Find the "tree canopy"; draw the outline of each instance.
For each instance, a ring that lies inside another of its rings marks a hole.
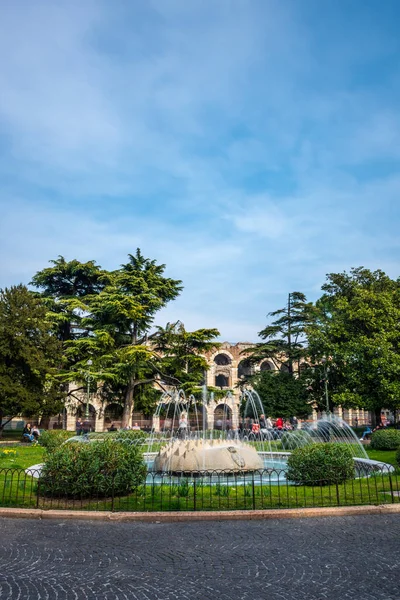
[[[56,371],[62,367],[61,345],[51,330],[51,323],[48,319],[46,306],[40,299],[33,296],[24,285],[18,285],[0,291],[0,426],[2,431],[2,418],[7,418],[3,426],[12,418],[22,413],[26,415],[50,415],[56,413],[62,408],[59,383],[55,377]]]
[[[316,302],[317,318],[314,324],[308,329],[309,353],[316,362],[320,363],[323,356],[329,369],[329,385],[334,401],[345,406],[361,406],[374,412],[378,421],[382,407],[396,410],[400,404],[400,283],[393,280],[380,270],[371,271],[363,267],[351,269],[350,273],[329,274],[322,288],[325,294]]]
[[[249,361],[254,364],[261,363],[264,359],[269,359],[274,363],[276,368],[282,368],[292,375],[299,370],[300,360],[306,353],[306,341],[305,330],[313,318],[312,303],[307,302],[306,296],[300,292],[293,292],[288,295],[287,305],[267,315],[275,319],[258,333],[263,341],[255,346],[245,351]]]

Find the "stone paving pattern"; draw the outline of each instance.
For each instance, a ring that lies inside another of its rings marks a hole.
[[[367,516],[253,521],[227,521],[168,523],[136,523],[16,519],[0,518],[0,600],[65,600],[118,600],[123,599],[146,600],[226,600],[230,599],[257,600],[346,600],[355,598],[365,600],[400,600],[400,515],[371,515]]]

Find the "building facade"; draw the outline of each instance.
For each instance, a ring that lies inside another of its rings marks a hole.
[[[239,408],[241,392],[238,385],[243,376],[259,371],[272,371],[278,369],[272,360],[266,359],[259,364],[251,367],[246,359],[246,350],[254,344],[243,342],[235,343],[223,342],[218,349],[208,353],[206,357],[209,366],[206,383],[208,388],[219,388],[225,395],[218,394],[218,398],[212,393],[208,392],[207,405],[200,410],[205,410],[204,421],[209,429],[227,425],[234,428],[238,427],[239,421]],[[121,424],[121,405],[114,403],[104,404],[96,394],[88,394],[82,388],[72,387],[63,420],[63,426],[70,430],[74,430],[77,417],[84,417],[88,403],[92,430],[102,432],[113,426],[118,428]],[[337,406],[334,413],[352,425],[369,423],[369,414],[362,409],[343,409]],[[138,424],[141,428],[150,429],[153,425],[153,419],[145,417],[139,413],[133,411],[130,425]],[[158,418],[154,423],[155,429],[163,425]],[[316,420],[319,415],[314,409],[311,419]]]

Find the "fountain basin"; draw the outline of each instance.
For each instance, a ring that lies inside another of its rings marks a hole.
[[[256,471],[264,468],[264,462],[254,447],[231,440],[203,440],[175,440],[162,448],[155,458],[152,471],[176,474],[174,473],[189,472],[204,473],[214,471],[223,471],[227,473],[239,473]]]

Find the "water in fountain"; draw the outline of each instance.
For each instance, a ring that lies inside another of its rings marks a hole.
[[[301,429],[286,432],[282,434],[281,441],[283,449],[290,451],[308,444],[327,442],[332,442],[348,446],[350,449],[354,458],[368,459],[368,456],[363,445],[360,442],[357,436],[351,427],[342,419],[333,415],[328,416],[310,424],[305,422]]]
[[[195,398],[191,395],[187,400],[183,391],[180,390],[174,393],[165,393],[162,397],[153,420],[153,427],[148,444],[148,453],[160,450],[154,461],[154,470],[168,472],[192,471],[205,472],[212,470],[222,470],[231,472],[250,471],[263,468],[263,463],[255,448],[239,439],[237,432],[231,428],[227,431],[219,431],[215,437],[213,429],[206,429],[205,414],[205,408],[201,405],[201,410]],[[163,426],[159,427],[160,417],[163,411],[165,415]]]

